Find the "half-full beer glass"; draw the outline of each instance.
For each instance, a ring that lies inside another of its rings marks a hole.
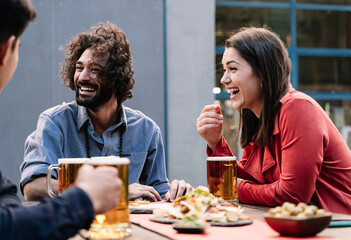
[[[87,160],[87,158],[62,158],[58,159],[58,164],[53,164],[48,167],[47,176],[47,191],[50,197],[54,197],[57,195],[53,192],[51,182],[52,170],[54,169],[58,169],[58,180],[59,184],[58,189],[60,195],[64,190],[73,185],[75,181],[77,176],[78,170]]]
[[[129,166],[129,159],[112,156],[107,157],[93,157],[86,162],[97,167],[105,165],[111,166],[115,166],[118,170],[118,176],[122,181],[122,185],[120,191],[120,200],[114,208],[103,214],[97,215],[94,220],[90,227],[89,232],[89,237],[92,239],[118,239],[123,238],[131,234],[131,227],[129,219],[129,214],[128,203],[129,199],[128,192]]]
[[[220,197],[229,202],[238,203],[237,178],[236,157],[232,156],[225,157],[221,156],[222,157],[207,157],[207,181],[208,187],[211,193],[215,195],[216,197]]]

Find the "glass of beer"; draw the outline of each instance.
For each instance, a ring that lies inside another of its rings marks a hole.
[[[129,170],[129,162],[130,162],[128,158],[122,158],[114,156],[110,156],[106,157],[93,157],[87,161],[87,164],[95,165],[96,167],[105,165],[117,167],[118,171],[118,176],[122,181],[122,185],[120,191],[120,197],[119,201],[115,207],[107,212],[103,214],[97,215],[94,220],[90,227],[88,234],[90,239],[120,239],[131,235],[131,227],[129,219],[129,210],[128,206],[129,200],[128,190]]]
[[[236,157],[232,156],[223,156],[219,157],[207,157],[207,184],[210,191],[213,194],[217,197],[220,197],[229,202],[238,203],[237,178]]]
[[[58,160],[58,164],[53,164],[48,167],[47,176],[47,192],[50,197],[54,197],[57,195],[53,192],[52,187],[51,180],[52,174],[52,170],[57,169],[58,169],[58,180],[59,184],[58,189],[59,194],[61,194],[64,190],[73,185],[75,181],[77,176],[78,170],[87,160],[87,158],[61,158],[59,159]]]

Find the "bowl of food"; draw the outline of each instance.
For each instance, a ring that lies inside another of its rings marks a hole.
[[[281,206],[276,207],[269,210],[264,216],[265,221],[272,229],[276,231],[282,235],[291,236],[302,237],[313,236],[322,231],[328,226],[332,218],[332,214],[328,212],[313,205],[307,205],[304,203],[295,204],[286,202]]]

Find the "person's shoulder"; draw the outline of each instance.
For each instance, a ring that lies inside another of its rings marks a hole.
[[[143,111],[133,109],[129,107],[123,106],[127,119],[128,123],[142,122],[142,123],[155,126],[157,128],[159,128],[155,121],[142,112]]]
[[[295,121],[299,119],[302,121],[306,121],[308,119],[313,120],[321,120],[323,121],[328,118],[323,108],[319,104],[316,100],[304,93],[296,90],[292,90],[287,93],[281,100],[280,116],[286,116],[289,120]]]
[[[63,116],[72,115],[77,115],[78,111],[78,106],[76,102],[74,101],[68,103],[64,102],[63,103],[50,108],[41,113],[42,116],[51,118],[52,119],[59,118]]]
[[[302,105],[305,107],[321,108],[320,107],[320,106],[313,98],[308,95],[304,93],[293,89],[294,90],[290,90],[280,101],[282,105],[282,108],[287,107],[297,106],[297,105],[301,107]]]

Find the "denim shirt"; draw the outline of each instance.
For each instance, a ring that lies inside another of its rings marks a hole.
[[[65,103],[49,109],[43,112],[39,117],[37,128],[27,139],[25,143],[24,161],[20,167],[21,173],[20,187],[22,192],[25,184],[37,177],[46,175],[49,164],[56,164],[58,158],[70,158],[87,157],[86,130],[88,135],[91,156],[119,156],[120,152],[120,132],[123,131],[123,154],[129,154],[130,163],[129,170],[129,184],[136,183],[152,186],[163,197],[169,189],[169,182],[166,175],[165,158],[164,148],[161,133],[159,128],[155,122],[141,112],[124,106],[122,108],[123,113],[119,122],[105,130],[101,138],[95,131],[86,108],[78,105],[75,101],[69,103]],[[57,178],[57,172],[53,172],[53,176]]]

